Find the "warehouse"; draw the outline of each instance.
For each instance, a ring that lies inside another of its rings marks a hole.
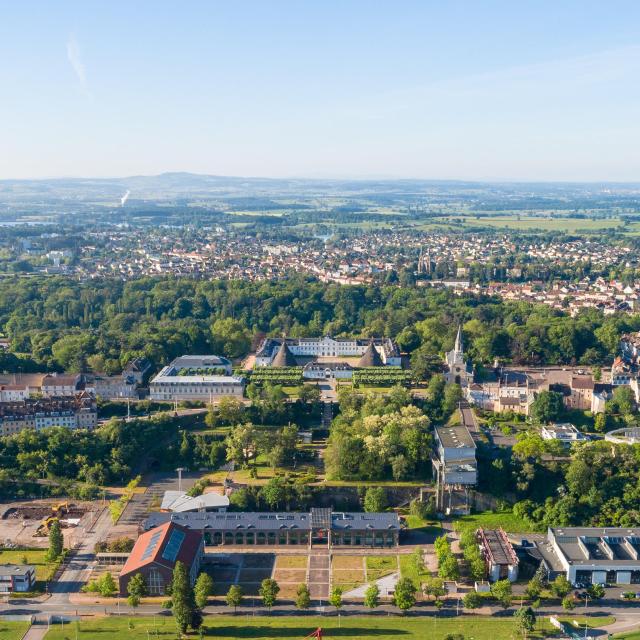
[[[542,564],[550,579],[562,574],[573,584],[640,584],[640,528],[549,528],[546,539],[536,545],[541,558]]]
[[[183,513],[152,513],[142,526],[147,531],[168,522],[177,523],[184,527],[204,533],[205,545],[213,546],[276,545],[304,545],[376,547],[393,547],[399,544],[400,525],[398,516],[395,512],[375,513],[352,513],[334,512],[330,509],[315,508],[308,512],[262,513],[258,512],[228,513],[189,512]]]

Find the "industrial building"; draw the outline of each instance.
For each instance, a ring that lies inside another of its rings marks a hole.
[[[574,528],[548,528],[546,540],[535,544],[541,559],[542,564],[550,580],[562,574],[573,584],[640,584],[640,528],[588,528],[582,527]]]
[[[516,581],[518,576],[518,569],[519,561],[511,543],[504,531],[500,528],[496,530],[486,530],[481,528],[476,532],[476,536],[481,549],[482,556],[485,561],[487,569],[487,574],[490,581],[494,582],[498,580],[507,579],[512,582]]]
[[[439,426],[435,428],[435,450],[432,459],[433,470],[436,481],[436,508],[451,513],[455,511],[468,512],[469,508],[468,492],[470,488],[476,485],[478,480],[476,453],[476,445],[467,427],[460,426]]]
[[[283,545],[381,547],[391,547],[399,545],[400,524],[398,515],[394,512],[376,513],[351,513],[335,512],[327,508],[314,508],[309,512],[290,512],[278,513],[264,512],[217,513],[201,512],[171,513],[152,513],[144,523],[143,530],[150,531],[169,522],[203,533],[206,546],[237,546],[254,545],[279,546]]]
[[[170,582],[176,562],[180,561],[186,566],[192,586],[197,577],[204,552],[204,548],[202,532],[184,527],[172,522],[165,522],[152,530],[142,533],[137,540],[119,576],[119,589],[121,595],[126,595],[128,582],[135,575],[139,573],[144,577],[149,595],[164,595],[167,586]]]

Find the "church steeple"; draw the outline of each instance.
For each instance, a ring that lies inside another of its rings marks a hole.
[[[461,329],[461,325],[459,325],[457,334],[454,347],[454,351],[458,353],[463,353],[463,345]]]

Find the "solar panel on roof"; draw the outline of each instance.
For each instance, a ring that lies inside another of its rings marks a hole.
[[[145,560],[152,556],[155,549],[162,534],[162,531],[156,531],[151,537],[140,560]]]
[[[170,562],[175,562],[177,556],[179,552],[182,543],[186,535],[183,531],[178,530],[174,530],[171,535],[167,544],[162,554],[162,558]]]

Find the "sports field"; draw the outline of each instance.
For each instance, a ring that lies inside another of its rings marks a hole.
[[[250,638],[254,639],[285,640],[302,639],[317,628],[322,626],[324,638],[350,638],[384,640],[442,640],[449,634],[462,634],[475,640],[508,640],[515,636],[513,620],[507,618],[501,619],[473,616],[460,616],[456,618],[434,617],[357,617],[343,616],[339,619],[334,615],[323,617],[302,616],[288,617],[252,617],[240,616],[218,616],[206,618],[203,637],[222,638],[226,640]],[[104,639],[115,640],[146,640],[154,638],[172,639],[177,637],[173,618],[155,618],[155,628],[151,618],[133,618],[130,623],[128,617],[116,618],[101,618],[80,622],[77,627],[74,623],[53,629],[46,635],[46,640],[59,640],[72,639],[76,637],[80,640]],[[528,638],[541,638],[551,634],[553,629],[546,619],[538,623],[538,629]]]

